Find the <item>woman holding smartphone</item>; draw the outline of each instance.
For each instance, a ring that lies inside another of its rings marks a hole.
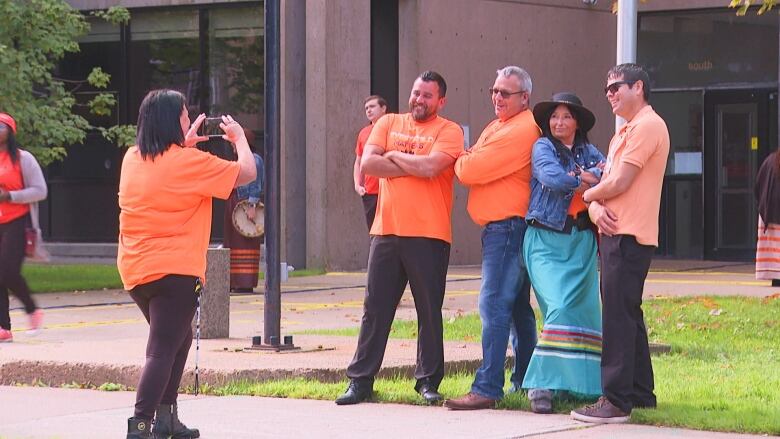
[[[233,188],[255,180],[255,163],[241,126],[229,116],[222,116],[223,138],[235,145],[238,161],[227,161],[193,147],[197,143],[209,139],[196,133],[206,116],[201,113],[191,125],[184,95],[174,90],[156,90],[148,93],[140,106],[137,127],[137,145],[129,148],[123,159],[119,188],[120,223],[118,267],[124,286],[140,309],[150,326],[145,365],[138,385],[134,416],[128,419],[127,439],[142,439],[156,437],[199,438],[199,430],[185,427],[178,419],[177,402],[178,391],[192,339],[191,324],[197,305],[196,288],[205,281],[206,255],[210,235],[212,197],[226,199]]]

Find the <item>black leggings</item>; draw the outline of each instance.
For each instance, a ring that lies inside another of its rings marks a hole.
[[[177,395],[192,338],[191,324],[196,310],[197,302],[195,291],[196,276],[168,275],[161,279],[137,286],[131,290],[130,294],[150,324],[150,329],[146,352],[146,362],[138,385],[134,416],[145,419],[152,419],[159,404],[175,404]]]
[[[11,330],[11,324],[9,310],[9,291],[15,295],[23,304],[27,314],[33,313],[37,308],[30,294],[29,288],[21,273],[22,264],[25,256],[25,229],[29,222],[29,216],[25,215],[8,223],[0,224],[0,328]]]

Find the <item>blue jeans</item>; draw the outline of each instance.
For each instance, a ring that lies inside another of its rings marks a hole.
[[[523,240],[527,225],[520,216],[488,223],[483,230],[482,235],[483,258],[482,263],[482,282],[479,300],[479,307],[482,326],[483,363],[477,371],[472,387],[472,392],[488,398],[497,400],[502,398],[505,373],[506,352],[510,331],[514,334],[512,346],[515,354],[515,366],[511,379],[513,383],[521,384],[537,339],[535,317],[530,304],[530,283],[522,254]]]

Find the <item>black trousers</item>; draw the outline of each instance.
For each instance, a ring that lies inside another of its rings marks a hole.
[[[381,365],[395,312],[408,282],[413,296],[418,319],[417,361],[414,375],[417,380],[416,389],[426,382],[437,389],[444,375],[443,329],[441,309],[443,303],[450,249],[450,244],[442,240],[419,237],[372,236],[368,264],[368,280],[364,303],[364,310],[356,352],[346,372],[349,378],[371,384]]]
[[[374,194],[366,194],[361,197],[364,209],[365,217],[369,232],[373,224],[376,212],[378,197],[378,195]]]
[[[25,229],[29,223],[29,214],[0,225],[0,328],[11,330],[9,292],[13,293],[22,303],[27,314],[33,313],[37,308],[31,296],[29,287],[21,274],[21,270],[25,254]]]
[[[195,290],[196,276],[168,275],[161,279],[137,286],[129,293],[151,326],[146,351],[146,362],[138,385],[134,416],[145,419],[152,419],[159,404],[174,404],[177,399],[178,391],[192,339],[191,325],[197,306]]]
[[[602,234],[600,243],[601,265],[601,281],[603,340],[601,371],[603,392],[610,402],[626,413],[630,413],[634,406],[655,406],[654,381],[646,328],[641,307],[643,288],[654,250],[654,246],[640,245],[632,235],[606,236]]]

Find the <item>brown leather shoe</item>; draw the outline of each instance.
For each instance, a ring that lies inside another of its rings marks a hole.
[[[630,417],[630,413],[626,413],[614,405],[605,397],[601,396],[596,403],[571,411],[572,418],[580,421],[592,423],[624,423],[629,421]]]
[[[495,408],[497,401],[471,392],[457,399],[446,400],[443,405],[452,410],[471,410],[490,409]]]

